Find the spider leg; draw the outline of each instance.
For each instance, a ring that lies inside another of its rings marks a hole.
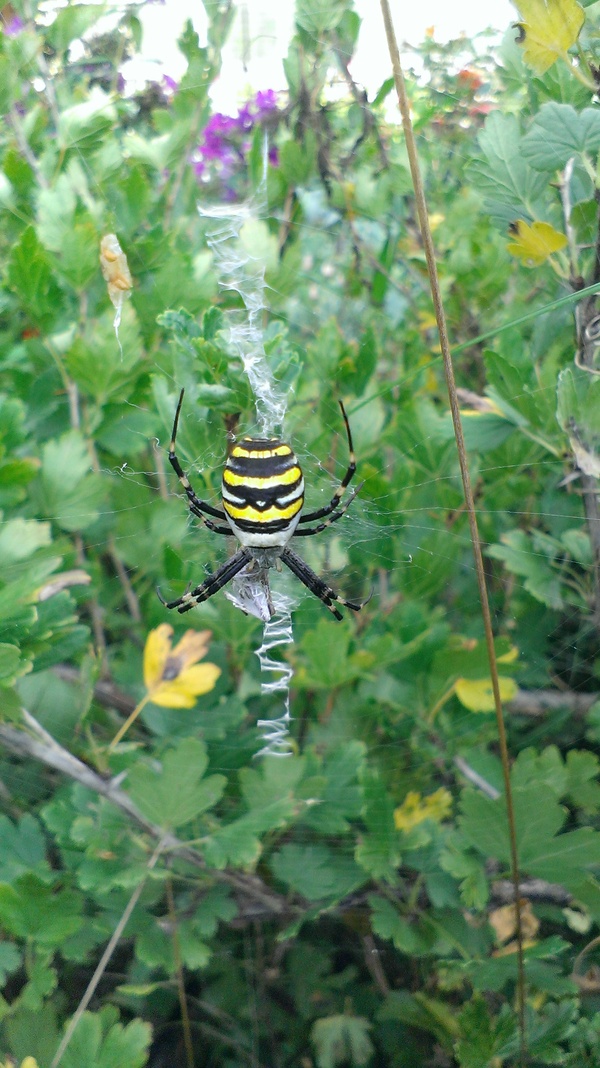
[[[191,504],[189,506],[191,513],[200,518],[207,528],[214,533],[221,534],[227,536],[233,536],[233,530],[229,527],[221,526],[206,518],[195,505]]]
[[[344,618],[341,612],[335,607],[334,601],[354,611],[359,611],[365,602],[361,603],[351,602],[342,598],[320,578],[310,568],[301,557],[286,547],[281,554],[281,559],[304,585],[316,596],[320,599],[339,621]]]
[[[202,603],[223,588],[246,565],[252,560],[252,554],[246,549],[241,549],[213,573],[207,577],[205,581],[175,601],[166,602],[157,589],[158,597],[167,609],[177,609],[180,614],[188,611],[196,605]]]
[[[346,503],[336,511],[334,511],[326,521],[318,524],[316,527],[307,529],[298,529],[297,527],[292,536],[297,537],[314,535],[321,532],[344,515],[361,489],[364,483],[362,483],[354,490],[353,490]],[[308,515],[306,518],[310,518]]]
[[[356,468],[356,460],[349,421],[341,399],[339,402],[346,429],[349,449],[349,465],[346,473],[329,504],[310,513],[301,516],[299,524],[310,522],[323,518],[331,514],[337,507],[347,487],[355,474]]]
[[[203,518],[202,512],[219,520],[227,520],[224,511],[216,508],[197,497],[186,474],[183,470],[175,451],[175,447],[178,424],[184,396],[184,389],[182,389],[180,395],[175,415],[168,458],[186,493],[191,509],[197,516],[200,512],[200,518]]]

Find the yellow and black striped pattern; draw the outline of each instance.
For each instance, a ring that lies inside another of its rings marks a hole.
[[[276,439],[242,438],[231,448],[223,473],[222,496],[224,512],[233,532],[243,546],[285,546],[294,532],[304,503],[304,480],[296,456],[289,445]]]

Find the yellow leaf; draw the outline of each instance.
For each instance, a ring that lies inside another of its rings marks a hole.
[[[475,712],[492,712],[495,707],[491,679],[487,678],[473,680],[459,677],[455,684],[455,692],[461,703],[469,710]],[[518,689],[516,682],[512,678],[500,676],[499,681],[500,696],[503,703],[508,702],[515,697]]]
[[[498,943],[507,942],[516,934],[516,925],[515,904],[511,903],[494,910],[489,914],[489,921],[495,932]],[[536,937],[540,924],[532,909],[530,900],[520,899],[521,932],[524,939],[532,940]]]
[[[508,251],[522,260],[526,266],[537,266],[547,260],[552,253],[558,251],[566,246],[567,240],[565,235],[557,231],[549,223],[534,221],[530,226],[521,219],[510,225],[510,234],[516,239],[507,245]]]
[[[417,791],[410,791],[402,804],[394,812],[394,821],[396,829],[404,831],[409,831],[419,824],[428,819],[440,822],[451,812],[452,799],[450,794],[445,788],[440,788],[432,794],[424,798]]]
[[[520,32],[519,40],[523,47],[525,61],[539,74],[544,74],[560,56],[564,56],[577,40],[585,18],[584,10],[576,0],[515,0],[522,20],[518,25]]]
[[[506,653],[497,657],[497,663],[512,663],[516,661],[519,655],[519,651],[518,647],[513,645],[509,649]]]

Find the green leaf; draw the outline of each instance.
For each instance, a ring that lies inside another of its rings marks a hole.
[[[522,140],[522,149],[524,157],[535,170],[546,172],[562,170],[574,155],[586,153],[595,157],[600,147],[600,113],[593,108],[586,108],[579,113],[570,105],[553,101],[544,104],[535,116],[528,132]]]
[[[276,802],[292,801],[297,786],[301,779],[305,769],[305,759],[291,756],[284,761],[276,757],[265,757],[258,769],[243,768],[240,772],[240,784],[243,796],[249,809],[253,810],[270,807]],[[289,805],[289,814],[294,809]]]
[[[82,901],[81,895],[71,890],[55,891],[44,885],[34,875],[23,875],[14,884],[0,883],[0,921],[9,932],[23,938],[34,938],[40,945],[58,947],[64,939],[78,930],[84,921],[81,915]]]
[[[150,1025],[140,1020],[133,1020],[125,1027],[119,1023],[113,1023],[113,1013],[105,1009],[100,1013],[85,1012],[81,1018],[61,1061],[61,1068],[80,1068],[84,1065],[88,1068],[141,1068],[145,1065],[152,1034]]]
[[[363,790],[364,802],[362,814],[368,833],[360,837],[355,852],[356,861],[375,879],[383,879],[392,884],[397,881],[397,870],[400,863],[399,836],[394,824],[394,804],[381,779],[371,772],[363,775]]]
[[[285,141],[279,149],[279,163],[282,173],[289,185],[293,187],[305,185],[313,174],[316,160],[316,144],[314,138],[307,135],[305,143],[299,143],[293,140]]]
[[[14,518],[3,523],[0,532],[0,566],[4,572],[7,566],[31,556],[39,547],[50,545],[51,541],[51,529],[49,523],[19,518]]]
[[[0,882],[12,883],[26,873],[34,873],[43,883],[50,883],[54,878],[46,857],[44,837],[37,821],[30,814],[25,814],[17,824],[12,822],[5,816],[0,816]]]
[[[340,1014],[318,1019],[313,1026],[311,1033],[311,1039],[317,1051],[317,1060],[318,1068],[334,1068],[339,1064],[348,1064],[359,1067],[367,1064],[374,1052],[374,1048],[367,1032],[373,1027],[366,1018]]]
[[[587,826],[560,834],[566,818],[566,810],[558,804],[555,792],[543,784],[534,781],[526,785],[515,787],[513,793],[519,863],[522,872],[553,882],[561,883],[576,893],[588,868],[600,863],[600,833]],[[495,801],[468,788],[463,793],[461,800],[461,817],[459,821],[461,832],[474,848],[484,855],[493,857],[510,866],[510,852],[505,804],[502,797]]]
[[[0,986],[4,987],[7,977],[19,969],[21,965],[21,955],[15,945],[3,939],[0,943]]]
[[[416,925],[404,916],[388,900],[370,894],[369,901],[372,910],[371,921],[373,931],[378,937],[391,940],[396,948],[401,952],[409,956],[416,955],[424,950],[423,942]]]
[[[537,600],[549,608],[560,609],[563,605],[560,581],[557,575],[551,569],[549,560],[542,554],[537,552],[530,538],[524,531],[514,530],[502,535],[501,544],[492,545],[486,550],[489,556],[504,561],[508,570],[524,578],[524,587]]]
[[[483,998],[477,997],[464,1006],[459,1016],[459,1020],[462,1034],[456,1045],[455,1050],[461,1068],[488,1068],[499,1049],[514,1035],[516,1028],[514,1016],[509,1013],[504,1013],[494,1021]]]
[[[360,668],[350,656],[351,633],[347,625],[341,624],[333,631],[328,620],[320,620],[315,630],[308,632],[302,642],[302,650],[305,655],[305,661],[297,680],[307,689],[330,689],[345,684],[360,674]]]
[[[100,505],[106,494],[106,485],[98,474],[90,473],[91,457],[87,443],[79,431],[72,429],[58,439],[47,442],[43,449],[41,473],[32,490],[39,492],[41,506],[44,513],[51,516],[62,529],[68,531],[84,531],[98,519]]]
[[[317,844],[304,846],[288,842],[271,859],[271,867],[274,875],[308,900],[315,901],[326,899],[340,900],[365,881],[365,875],[351,858],[335,853],[325,845]]]
[[[331,0],[326,6],[319,0],[296,0],[295,18],[297,25],[308,33],[318,37],[324,33],[337,27],[345,13],[347,8],[347,0]]]
[[[208,760],[204,743],[193,738],[186,738],[167,752],[162,762],[161,772],[140,763],[136,764],[129,773],[129,794],[147,818],[157,825],[165,827],[180,827],[216,804],[222,795],[227,780],[221,775],[213,775],[203,779]]]
[[[350,829],[350,821],[356,819],[360,814],[363,801],[358,779],[365,762],[366,750],[364,743],[353,739],[335,748],[322,763],[322,779],[315,792],[310,781],[302,788],[302,796],[309,800],[316,800],[320,803],[309,805],[303,817],[303,823],[324,835],[347,834]]]
[[[38,1011],[42,1008],[44,1002],[56,988],[58,980],[56,969],[49,966],[49,955],[38,955],[34,960],[29,962],[27,966],[28,981],[20,996],[21,1003],[27,1008]]]
[[[581,369],[576,367],[566,369],[559,373],[557,395],[557,415],[559,423],[567,435],[577,465],[584,473],[596,478],[600,477],[600,414],[598,408],[600,401],[600,380]]]
[[[60,146],[65,150],[76,148],[78,152],[89,152],[100,146],[103,134],[113,127],[116,120],[116,111],[111,98],[98,87],[93,86],[86,100],[61,111],[58,126],[58,137]]]
[[[29,226],[24,230],[20,240],[13,246],[8,264],[8,285],[16,292],[23,304],[24,310],[34,321],[43,324],[56,317],[57,311],[60,306],[60,292],[52,276],[52,269],[46,252],[40,243],[33,227]]]
[[[414,1027],[433,1034],[444,1049],[451,1051],[455,1040],[458,1036],[459,1028],[455,1013],[442,1001],[419,992],[413,995],[404,990],[390,992],[379,1013],[380,1020],[400,1021],[410,1027]]]
[[[94,25],[105,11],[104,6],[89,4],[82,5],[71,5],[57,11],[54,21],[44,31],[46,39],[51,48],[58,52],[64,52],[72,41],[82,36],[84,32]]]
[[[12,687],[18,678],[30,671],[32,666],[30,661],[21,659],[20,649],[16,646],[6,643],[0,643],[0,686],[4,688],[7,687]],[[4,692],[1,697],[4,701]]]
[[[524,216],[543,217],[543,210],[537,210],[538,198],[542,197],[546,188],[546,177],[532,169],[523,156],[518,120],[513,116],[494,112],[488,118],[478,141],[484,158],[473,162],[472,171],[476,183],[495,219],[502,225],[507,225],[516,217]]]

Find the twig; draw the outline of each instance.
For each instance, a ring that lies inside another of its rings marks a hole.
[[[600,694],[580,693],[570,691],[560,692],[553,690],[541,690],[531,691],[519,690],[507,707],[512,714],[518,714],[533,718],[540,718],[549,712],[562,709],[570,712],[576,717],[583,717],[600,698]]]
[[[390,987],[381,963],[380,954],[372,935],[369,934],[362,937],[362,942],[363,946],[365,963],[382,996],[387,997],[390,992]]]
[[[569,906],[573,901],[573,896],[566,888],[559,884],[550,883],[540,879],[521,880],[519,887],[519,893],[522,898],[526,898],[532,901],[551,903],[561,907]],[[500,905],[513,903],[515,899],[515,888],[510,880],[499,880],[491,883],[491,898],[494,904]]]
[[[496,800],[501,796],[499,791],[478,773],[460,756],[453,757],[453,763],[464,776],[469,781],[490,798]]]

